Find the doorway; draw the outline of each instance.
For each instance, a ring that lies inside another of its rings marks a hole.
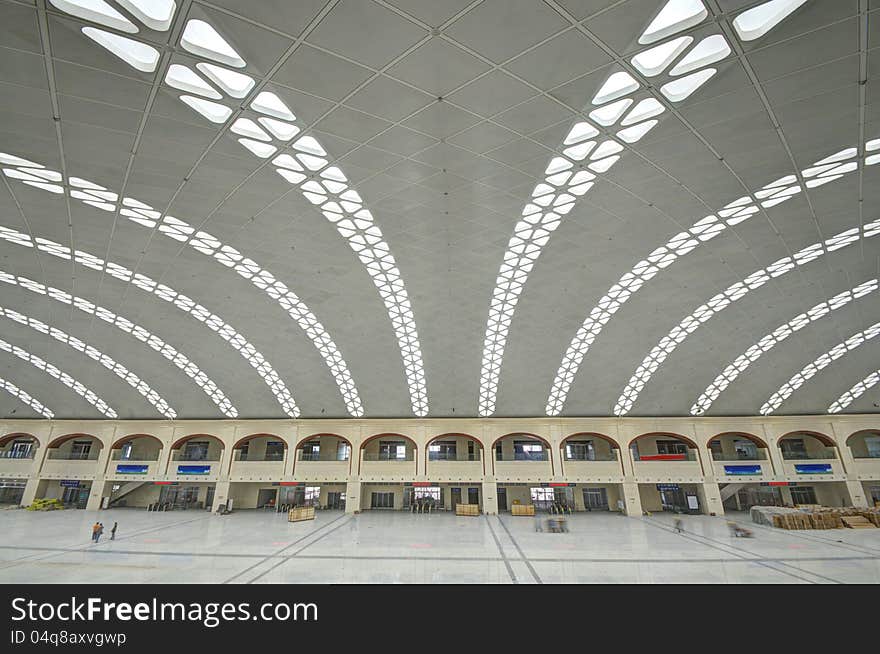
[[[371,497],[371,509],[394,509],[394,492],[372,492]]]
[[[473,487],[469,487],[467,492],[468,496],[468,504],[473,505],[480,505],[480,497],[479,488]]]
[[[451,495],[451,499],[452,509],[454,509],[456,505],[462,503],[462,495],[460,487],[452,487],[450,490]]]
[[[62,501],[65,505],[72,506],[77,509],[85,509],[87,504],[90,492],[90,488],[76,487],[64,487],[62,497]]]
[[[337,510],[345,510],[345,492],[337,491],[331,491],[327,493],[327,508]]]
[[[257,508],[270,507],[274,507],[276,503],[277,490],[273,489],[258,489]]]
[[[505,487],[500,487],[500,485],[497,489],[497,495],[498,511],[504,511],[508,510],[507,501],[507,492]]]
[[[609,510],[607,495],[607,490],[604,488],[583,488],[583,498],[585,509],[589,511],[596,510]]]
[[[814,488],[809,486],[797,486],[790,488],[793,502],[795,505],[802,504],[818,504]]]

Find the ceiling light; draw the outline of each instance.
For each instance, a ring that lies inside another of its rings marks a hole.
[[[95,22],[115,30],[133,34],[139,31],[137,26],[103,0],[49,0],[51,4],[60,10],[71,15],[90,21]]]
[[[192,53],[237,68],[245,67],[246,63],[230,44],[207,22],[196,19],[190,19],[187,23],[180,41],[182,47]]]
[[[271,137],[253,121],[247,118],[239,118],[231,125],[230,130],[235,133],[243,136],[262,141],[271,141]]]
[[[91,27],[82,27],[82,33],[137,70],[147,73],[155,72],[160,56],[159,51],[147,44],[106,31]]]
[[[742,41],[751,41],[762,37],[798,8],[806,2],[806,0],[771,0],[739,14],[733,21],[733,26]]]
[[[165,81],[168,85],[180,90],[198,94],[213,99],[222,99],[223,96],[207,83],[197,74],[188,67],[178,64],[172,64],[169,68],[166,74]]]
[[[244,98],[255,85],[255,80],[251,77],[242,73],[236,72],[208,62],[198,62],[195,67],[203,73],[226,93],[235,98]]]
[[[281,99],[276,94],[266,91],[261,91],[251,103],[251,107],[256,111],[282,120],[291,121],[295,121],[295,116]]]
[[[708,11],[700,0],[669,0],[639,38],[639,44],[650,44],[678,32],[698,24],[708,16]]]
[[[703,39],[670,71],[670,75],[675,76],[685,74],[724,59],[730,54],[731,50],[725,38],[720,34],[715,34]]]
[[[714,75],[717,71],[713,68],[708,68],[687,76],[667,83],[661,87],[661,91],[666,98],[673,102],[680,102],[688,97]]]
[[[258,122],[266,128],[276,138],[282,141],[288,141],[294,137],[300,130],[297,126],[271,118],[265,117],[259,117]]]
[[[224,105],[188,95],[183,95],[179,98],[185,103],[211,122],[219,124],[225,122],[232,114],[232,109]]]
[[[694,41],[692,36],[682,36],[640,53],[632,58],[631,62],[635,68],[645,76],[650,77],[658,75]]]
[[[639,86],[638,82],[624,70],[611,74],[592,100],[592,105],[601,105],[638,90]]]
[[[175,0],[115,0],[122,6],[151,29],[162,32],[170,29],[176,8]]]

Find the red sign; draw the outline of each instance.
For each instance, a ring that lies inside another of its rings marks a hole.
[[[429,487],[433,485],[432,482],[412,482],[412,486],[415,487]]]
[[[660,460],[664,461],[677,460],[686,460],[686,455],[681,453],[677,454],[666,454],[646,455],[642,455],[638,458],[643,461],[647,461]]]
[[[566,483],[551,483],[550,482],[549,487],[568,487],[568,484]]]
[[[174,485],[174,483],[173,482],[163,481],[157,481],[153,483],[155,484],[153,485]]]
[[[281,486],[295,486],[304,485],[304,482],[279,482],[280,487]]]
[[[769,487],[770,486],[789,486],[789,482],[768,482]]]

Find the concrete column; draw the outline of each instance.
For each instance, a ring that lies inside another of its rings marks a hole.
[[[621,486],[621,492],[625,505],[626,516],[635,517],[641,516],[643,513],[638,484],[632,481],[625,481]]]
[[[89,496],[86,506],[86,510],[95,511],[100,510],[102,499],[105,495],[109,495],[109,488],[112,482],[105,482],[103,478],[99,479],[95,479],[91,484]]]
[[[766,429],[764,429],[764,439],[768,446],[767,451],[768,454],[777,479],[781,480],[785,480],[785,467],[784,469],[782,454],[778,442],[775,438],[771,438],[767,433]]]
[[[172,450],[171,448],[172,442],[163,442],[163,446],[161,450],[157,466],[157,476],[164,477],[168,474],[169,463],[172,455]]]
[[[716,480],[714,461],[710,448],[701,446],[698,450],[698,456],[701,458],[704,480],[707,482]]]
[[[33,503],[36,497],[40,483],[40,478],[32,477],[27,480],[20,506],[25,507]]]
[[[782,500],[785,505],[792,506],[794,505],[794,503],[790,488],[782,485],[779,489],[781,494]]]
[[[724,515],[724,510],[721,498],[718,484],[713,480],[711,481],[707,480],[701,486],[700,498],[704,514]]]
[[[359,480],[350,480],[346,484],[346,504],[345,513],[349,514],[361,511],[360,510],[361,494],[361,484]]]
[[[860,481],[854,480],[849,480],[845,481],[850,503],[853,507],[866,508],[870,505],[869,504],[863,485]]]
[[[224,506],[226,505],[230,490],[230,481],[218,481],[215,486],[215,491],[212,505],[209,509],[213,512],[216,511],[218,506]]]
[[[231,465],[231,461],[234,451],[230,444],[224,443],[224,447],[221,456],[220,469],[219,467],[220,473],[217,479],[228,480],[230,475],[229,474]]]
[[[484,481],[482,484],[483,513],[490,515],[494,515],[498,513],[497,494],[497,484],[493,481]]]

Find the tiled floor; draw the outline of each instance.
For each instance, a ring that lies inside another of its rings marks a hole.
[[[671,514],[628,519],[608,512],[569,516],[569,533],[535,532],[533,518],[503,516],[459,517],[445,514],[423,515],[395,512],[367,512],[356,517],[338,512],[319,512],[315,521],[289,523],[279,514],[244,510],[225,517],[201,512],[149,513],[143,510],[116,509],[102,512],[72,511],[37,513],[20,510],[0,511],[0,583],[56,582],[87,583],[192,582],[277,583],[880,583],[880,530],[783,531],[750,524],[746,515],[735,518],[755,531],[754,539],[731,538],[723,517],[684,516],[684,534],[674,533]],[[116,540],[93,545],[89,539],[90,525],[98,518],[108,531],[114,520],[120,525]]]

